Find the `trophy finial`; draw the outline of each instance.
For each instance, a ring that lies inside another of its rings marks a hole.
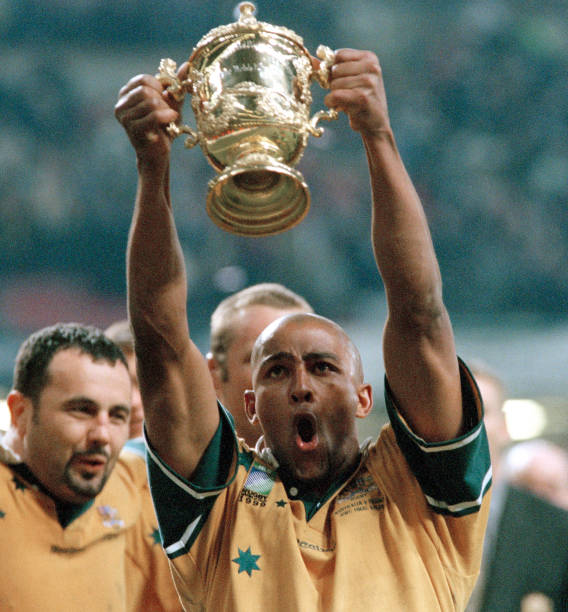
[[[239,21],[244,22],[252,22],[256,21],[255,14],[256,10],[256,6],[251,2],[240,2],[238,7],[240,14]]]

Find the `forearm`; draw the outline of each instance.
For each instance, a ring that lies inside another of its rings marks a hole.
[[[385,286],[391,316],[400,317],[414,324],[427,323],[430,319],[435,320],[443,312],[441,278],[426,218],[418,195],[408,175],[398,152],[391,130],[385,130],[363,140],[367,154],[370,171],[373,203],[372,214],[372,242],[375,259]]]
[[[180,336],[180,328],[187,335],[187,320],[185,308],[187,289],[183,255],[175,226],[169,192],[168,172],[166,168],[158,172],[150,172],[140,168],[136,201],[129,239],[127,259],[128,287],[128,305],[130,318],[137,340],[156,349],[162,344],[175,350],[176,337]]]
[[[389,380],[404,417],[419,436],[432,441],[452,438],[460,433],[462,425],[461,397],[458,369],[451,324],[443,302],[441,276],[425,214],[418,195],[404,167],[391,132],[385,131],[370,138],[364,138],[370,168],[373,202],[372,229],[372,242],[377,265],[385,286],[388,305],[388,317],[383,338],[385,366]]]
[[[137,75],[120,90],[115,114],[127,133],[136,153],[138,172],[138,187],[127,252],[128,310],[134,335],[138,374],[147,430],[152,444],[164,461],[180,474],[190,476],[218,425],[219,417],[214,389],[205,360],[189,335],[186,310],[187,286],[183,254],[176,230],[169,191],[169,165],[171,142],[165,127],[179,118],[177,103],[167,95],[161,82],[149,75]]]

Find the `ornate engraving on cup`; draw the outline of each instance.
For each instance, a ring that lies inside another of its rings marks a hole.
[[[170,124],[167,131],[173,138],[186,133],[185,147],[191,148],[199,143],[206,158],[219,173],[209,184],[206,207],[209,215],[218,226],[232,233],[250,236],[265,236],[280,233],[298,224],[306,216],[310,203],[309,190],[300,172],[294,168],[304,152],[309,135],[320,136],[324,130],[317,125],[319,121],[337,119],[337,111],[320,111],[310,118],[312,98],[310,87],[312,80],[317,80],[322,87],[329,87],[329,70],[334,58],[333,50],[323,46],[318,47],[316,54],[322,60],[318,70],[313,69],[310,56],[299,36],[289,29],[256,21],[253,3],[239,3],[240,17],[237,22],[213,29],[198,42],[189,59],[188,77],[182,81],[178,77],[176,63],[170,59],[162,59],[157,77],[178,101],[182,101],[186,93],[191,93],[191,103],[196,121],[196,131],[186,125]]]

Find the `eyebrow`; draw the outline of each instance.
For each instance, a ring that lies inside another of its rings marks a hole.
[[[109,412],[113,411],[118,410],[125,412],[129,415],[131,414],[131,408],[128,406],[120,404],[116,405],[115,405],[110,408]]]
[[[313,351],[302,355],[302,361],[307,362],[307,361],[330,360],[339,363],[339,359],[336,354],[328,352],[321,352]],[[272,362],[282,360],[293,360],[294,356],[290,353],[285,351],[281,351],[272,355],[261,361],[261,367]]]
[[[98,408],[99,404],[91,398],[84,396],[78,396],[69,399],[63,404],[66,406],[72,407],[76,405],[86,405],[93,406]],[[130,414],[131,410],[129,406],[121,404],[117,404],[110,407],[109,412],[117,410],[120,410]]]

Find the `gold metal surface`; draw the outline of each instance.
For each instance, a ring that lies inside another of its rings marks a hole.
[[[319,46],[316,54],[321,61],[319,69],[313,70],[310,56],[300,37],[289,29],[257,21],[254,15],[255,7],[251,2],[241,2],[239,6],[240,18],[234,23],[214,28],[197,43],[189,58],[188,77],[182,81],[178,77],[176,63],[170,59],[162,59],[157,76],[176,100],[183,101],[185,94],[191,94],[191,104],[196,120],[196,130],[189,126],[172,123],[166,128],[172,138],[186,133],[185,147],[191,148],[199,144],[206,158],[218,172],[218,176],[210,181],[206,205],[209,216],[220,228],[235,234],[250,236],[265,236],[280,233],[298,224],[306,215],[310,205],[309,190],[300,172],[294,168],[303,154],[310,134],[318,138],[324,132],[317,122],[337,118],[336,110],[320,111],[310,118],[311,83],[314,79],[323,87],[329,87],[329,71],[334,59],[334,52],[327,47]]]

